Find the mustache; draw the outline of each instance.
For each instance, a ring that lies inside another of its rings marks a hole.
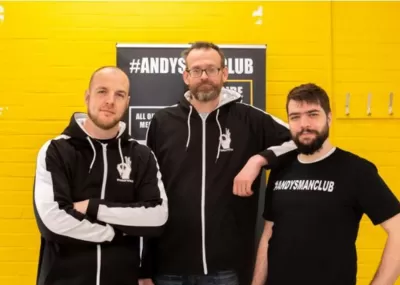
[[[199,83],[198,86],[206,85],[210,85],[213,86],[215,85],[211,82],[207,81],[202,81],[204,82]]]
[[[305,133],[305,132],[310,133],[312,133],[318,135],[319,133],[318,131],[309,129],[305,129],[301,130],[298,134],[299,135],[301,135]]]
[[[99,110],[105,112],[103,111],[108,112],[115,114],[115,111],[114,111],[110,109],[101,109]]]

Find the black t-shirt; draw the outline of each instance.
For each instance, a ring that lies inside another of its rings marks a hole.
[[[267,188],[263,219],[274,222],[273,233],[269,243],[268,256],[268,272],[266,285],[290,285],[294,284],[315,285],[356,285],[357,266],[356,241],[361,217],[365,213],[375,225],[379,224],[400,212],[400,205],[398,200],[379,175],[374,164],[352,153],[336,148],[333,152],[323,159],[312,163],[301,163],[295,155],[289,163],[271,172]]]

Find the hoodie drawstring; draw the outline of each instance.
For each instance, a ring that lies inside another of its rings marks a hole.
[[[218,159],[220,154],[221,142],[222,131],[220,123],[218,119],[220,109],[218,109],[217,112],[216,117],[216,121],[219,128],[219,141],[217,154],[216,158],[216,162]]]
[[[118,141],[119,152],[121,157],[121,163],[124,163],[123,155],[121,145],[121,138],[119,138]]]
[[[93,154],[94,153],[92,161],[90,165],[89,172],[90,173],[96,158],[96,151],[94,145],[89,136],[88,135],[87,139],[89,142],[93,150]]]
[[[221,142],[222,130],[221,125],[218,119],[220,110],[221,109],[217,109],[216,117],[216,121],[219,129],[219,141],[218,148],[217,152],[216,161],[218,160],[220,154]],[[190,108],[189,114],[187,120],[188,136],[186,145],[186,149],[187,151],[190,142],[191,134],[191,130],[190,119],[192,114],[193,108],[191,105]]]
[[[92,161],[90,165],[89,172],[90,173],[96,158],[96,150],[92,141],[88,135],[86,138],[91,146],[93,151],[93,157]],[[118,139],[118,144],[120,156],[121,158],[121,162],[124,163],[123,155],[122,151],[121,142],[121,138]]]
[[[188,135],[186,146],[186,150],[187,150],[189,145],[191,134],[190,120],[193,108],[191,105],[190,108],[189,114],[187,119]]]

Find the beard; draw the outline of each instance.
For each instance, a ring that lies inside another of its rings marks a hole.
[[[189,86],[189,89],[192,96],[197,100],[203,102],[208,102],[213,100],[217,98],[219,95],[221,91],[223,85],[222,84],[217,84],[207,81],[198,84],[194,86]]]
[[[324,128],[319,132],[315,130],[305,129],[298,133],[294,136],[292,134],[292,138],[298,149],[298,152],[305,155],[311,155],[320,150],[321,149],[323,144],[329,136],[329,126],[327,123]],[[307,143],[304,143],[300,141],[300,135],[304,133],[305,132],[313,133],[317,136],[314,139]]]
[[[103,130],[109,130],[115,127],[119,123],[122,118],[123,115],[118,118],[119,117],[116,117],[110,121],[103,121],[97,116],[92,113],[88,110],[88,116],[93,123],[99,128]]]

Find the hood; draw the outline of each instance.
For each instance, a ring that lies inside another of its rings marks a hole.
[[[236,102],[241,102],[243,98],[238,92],[228,89],[223,87],[221,90],[219,99],[220,99],[218,106],[217,105],[216,110],[225,105],[230,104]],[[179,102],[183,105],[189,108],[192,107],[190,103],[191,97],[190,91],[186,91],[184,95],[184,98]]]
[[[85,121],[88,117],[86,113],[77,112],[72,115],[69,124],[65,129],[62,134],[78,140],[86,140],[87,142],[87,138],[93,139],[89,133],[85,130],[83,126]],[[126,125],[124,122],[120,122],[119,125],[120,126],[118,135],[116,136],[116,140],[120,138],[123,140],[129,140],[130,138],[129,134],[126,131]]]
[[[96,159],[96,148],[94,144],[97,140],[90,135],[83,127],[85,120],[89,117],[84,113],[77,112],[72,115],[69,124],[62,133],[62,135],[71,138],[78,147],[90,147],[93,152],[93,156],[92,161],[90,165],[89,172],[90,172]],[[108,143],[110,148],[114,148],[117,147],[121,158],[121,162],[124,162],[123,154],[122,149],[122,145],[128,142],[133,142],[137,144],[137,142],[128,134],[125,122],[120,122],[119,125],[120,127],[117,136]]]
[[[219,132],[220,134],[217,154],[215,162],[217,162],[220,154],[221,144],[224,139],[224,135],[218,118],[219,116],[220,108],[226,105],[231,104],[242,101],[242,96],[237,92],[226,88],[222,88],[219,99],[220,99],[219,104],[213,112],[216,110],[216,121],[219,128]],[[186,91],[180,103],[183,107],[189,109],[187,120],[187,127],[188,133],[187,137],[186,150],[188,149],[190,143],[191,135],[191,117],[194,107],[190,104],[191,96],[190,91]]]

